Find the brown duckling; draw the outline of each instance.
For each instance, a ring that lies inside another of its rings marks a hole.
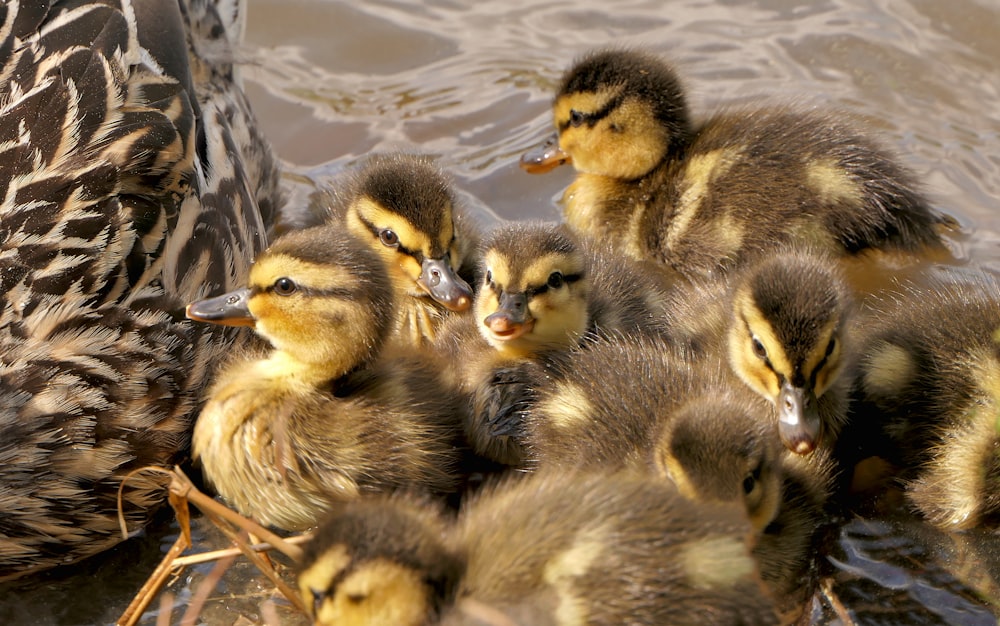
[[[472,401],[471,422],[466,430],[476,452],[502,463],[518,466],[524,459],[520,442],[520,416],[530,403],[532,378],[540,373],[539,365],[567,350],[613,332],[658,334],[666,314],[661,279],[632,261],[577,236],[563,226],[536,222],[509,223],[495,229],[482,243],[481,284],[474,303],[472,319],[462,319],[451,326],[438,346],[458,368],[457,374]]]
[[[413,510],[410,498],[389,497],[342,506],[318,533],[300,574],[303,597],[314,608],[318,624],[382,625],[387,615],[399,626],[433,624],[632,625],[687,624],[776,624],[772,605],[762,592],[746,542],[749,527],[739,507],[693,503],[684,499],[670,483],[631,473],[587,474],[563,472],[534,474],[481,489],[463,509],[450,531]]]
[[[686,276],[704,275],[742,263],[748,258],[791,241],[802,241],[841,257],[874,248],[912,252],[944,247],[935,225],[951,221],[934,213],[917,189],[913,176],[858,130],[830,115],[784,107],[724,111],[699,123],[692,122],[680,81],[671,67],[651,54],[625,48],[593,51],[577,61],[564,75],[552,107],[558,139],[522,157],[522,166],[531,171],[546,171],[556,164],[571,163],[579,174],[564,194],[564,214],[569,225],[626,251],[635,258],[656,261]]]
[[[819,582],[815,550],[831,520],[826,508],[833,488],[836,466],[826,450],[817,451],[807,459],[783,449],[774,433],[774,423],[759,419],[759,407],[753,406],[761,400],[743,397],[745,405],[722,396],[693,398],[664,424],[654,441],[654,465],[659,474],[670,478],[687,497],[697,501],[743,503],[755,529],[753,555],[757,559],[761,577],[773,597],[784,622],[797,622]]]
[[[549,375],[525,421],[527,455],[540,471],[566,470],[582,466],[606,468],[622,465],[645,469],[674,483],[682,495],[696,502],[737,504],[744,508],[755,532],[754,555],[760,565],[760,573],[783,616],[790,621],[800,615],[815,587],[816,573],[813,544],[828,520],[825,510],[835,469],[826,450],[818,450],[806,459],[787,451],[780,443],[770,404],[727,372],[725,362],[693,364],[692,358],[660,341],[629,336],[574,352],[547,370]]]
[[[806,250],[784,249],[719,281],[697,281],[689,288],[676,290],[670,294],[669,335],[672,341],[686,346],[696,355],[725,354],[732,370],[745,384],[772,403],[781,439],[792,452],[808,454],[821,444],[832,448],[847,420],[848,399],[855,357],[851,334],[847,331],[854,311],[854,300],[835,262],[825,256]]]
[[[339,188],[322,194],[320,202],[327,206],[334,221],[343,221],[351,232],[371,246],[385,262],[396,294],[398,316],[395,325],[395,335],[405,344],[420,346],[432,341],[439,325],[452,312],[459,313],[469,310],[473,299],[472,289],[465,280],[472,275],[472,253],[479,241],[475,226],[458,205],[450,183],[443,173],[426,158],[404,154],[374,155]]]
[[[859,420],[879,425],[886,444],[874,452],[900,467],[908,498],[924,516],[937,525],[950,529],[1000,524],[1000,432],[997,427],[1000,410],[1000,345],[995,334],[1000,325],[1000,280],[991,274],[976,272],[931,277],[922,283],[909,282],[873,305],[865,318],[863,356],[860,362],[857,410]]]
[[[263,523],[295,531],[313,525],[333,503],[367,493],[406,487],[446,493],[455,488],[456,437],[460,429],[461,407],[437,374],[440,366],[431,357],[395,348],[381,353],[394,321],[392,290],[382,262],[364,243],[344,232],[336,224],[292,232],[278,239],[252,266],[248,288],[188,305],[190,319],[225,324],[250,325],[274,347],[267,352],[235,357],[219,371],[194,430],[193,450],[211,484],[239,511]]]

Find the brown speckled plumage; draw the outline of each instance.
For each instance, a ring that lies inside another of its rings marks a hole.
[[[205,1],[75,1],[61,2],[12,2],[0,9],[0,288],[0,580],[94,554],[120,541],[115,496],[123,475],[140,466],[173,464],[186,454],[191,424],[212,362],[229,349],[234,335],[183,320],[182,305],[207,293],[231,288],[245,277],[252,256],[263,247],[266,224],[278,201],[276,163],[257,134],[226,49],[241,32],[234,24],[243,16],[239,5]],[[131,529],[138,529],[167,495],[157,481],[137,475],[124,488],[125,514]],[[200,57],[203,46],[215,56]]]

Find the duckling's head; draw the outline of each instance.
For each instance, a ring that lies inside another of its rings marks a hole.
[[[474,309],[479,331],[498,352],[515,357],[532,355],[547,348],[575,345],[589,324],[589,284],[586,257],[576,240],[561,226],[531,222],[508,224],[497,228],[483,243],[482,287],[476,297]]]
[[[694,397],[667,420],[654,446],[653,463],[660,474],[670,478],[687,498],[696,501],[743,502],[753,527],[758,531],[764,529],[777,515],[781,498],[780,445],[773,433],[774,423],[762,417],[767,410],[765,402],[756,398],[737,397],[733,394]]]
[[[561,163],[571,162],[577,171],[628,180],[638,179],[647,174],[671,153],[683,149],[692,132],[686,101],[679,80],[671,67],[655,56],[635,50],[609,49],[591,52],[576,62],[564,76],[553,104],[554,124],[557,130],[558,150],[550,143],[538,151],[529,152],[522,159],[522,167],[531,172],[541,173]]]
[[[451,310],[464,312],[472,303],[472,288],[456,273],[462,261],[461,249],[453,215],[455,200],[448,182],[440,171],[424,159],[409,155],[385,155],[373,157],[357,175],[354,181],[346,214],[348,228],[378,251],[390,270],[390,276],[401,292],[414,296],[429,296]]]
[[[817,446],[829,424],[821,422],[818,400],[837,383],[843,371],[847,357],[844,347],[850,298],[837,268],[826,258],[803,252],[788,252],[775,255],[748,270],[734,291],[732,319],[728,334],[728,351],[732,368],[745,383],[776,406],[779,419],[779,434],[786,447],[797,454],[808,454]]]
[[[450,597],[461,572],[460,562],[443,543],[444,527],[428,517],[426,513],[405,503],[384,498],[369,498],[345,503],[317,530],[316,535],[306,548],[298,579],[300,593],[316,625],[324,626],[380,626],[387,624],[402,626],[422,626],[431,622],[443,603]]]
[[[337,377],[372,358],[381,346],[389,330],[393,312],[392,291],[383,263],[366,245],[336,226],[324,225],[286,234],[280,238],[257,259],[251,269],[247,288],[191,304],[187,307],[187,317],[195,320],[223,324],[252,326],[277,349],[296,361],[330,373],[330,378]]]

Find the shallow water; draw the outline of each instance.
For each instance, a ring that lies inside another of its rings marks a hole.
[[[835,108],[870,125],[918,176],[936,205],[959,220],[964,230],[952,240],[957,256],[1000,271],[1000,7],[991,2],[915,0],[747,1],[598,2],[590,0],[515,0],[493,3],[466,0],[345,2],[297,0],[251,0],[242,73],[263,128],[286,163],[291,222],[314,184],[327,182],[367,152],[401,149],[433,154],[453,176],[474,210],[507,218],[558,218],[554,201],[571,178],[567,167],[545,176],[529,176],[518,169],[518,156],[551,132],[548,106],[556,80],[576,54],[603,44],[642,46],[672,59],[684,77],[693,111],[707,113],[729,102],[770,101]],[[941,534],[918,522],[855,520],[842,529],[832,557],[836,595],[869,624],[997,623],[983,598],[999,598],[1000,546],[994,533]],[[0,622],[7,624],[111,624],[172,540],[170,524],[163,524],[108,555],[72,569],[0,589]],[[258,606],[270,593],[245,566],[229,575],[203,619],[210,624],[260,623]],[[181,594],[189,594],[208,567],[199,567],[172,586]],[[839,623],[829,602],[816,601],[815,623]],[[278,611],[285,626],[302,623],[286,611]],[[155,624],[154,611],[142,623]]]

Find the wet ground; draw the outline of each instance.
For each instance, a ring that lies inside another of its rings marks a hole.
[[[400,149],[432,154],[453,176],[473,211],[509,218],[558,218],[554,200],[571,178],[569,170],[529,177],[516,166],[519,155],[551,132],[548,107],[555,81],[575,55],[601,44],[643,46],[674,60],[684,78],[694,112],[708,112],[727,102],[772,101],[838,109],[870,126],[917,174],[937,207],[959,219],[964,230],[951,241],[958,257],[1000,271],[1000,8],[991,2],[918,0],[738,1],[609,2],[557,0],[520,0],[492,3],[455,0],[354,2],[251,0],[242,72],[263,128],[286,164],[291,223],[306,194],[318,184],[335,184],[336,175],[368,152]],[[1000,541],[993,532],[942,533],[914,519],[878,517],[853,519],[837,532],[824,562],[832,571],[831,593],[819,596],[814,607],[815,624],[840,624],[833,597],[865,624],[994,624],[1000,572]],[[111,625],[175,537],[168,514],[163,522],[109,554],[63,571],[0,587],[0,624]],[[202,614],[202,623],[224,625],[262,623],[262,605],[274,595],[249,564],[239,561],[226,575]],[[173,583],[175,624],[212,564],[191,567]],[[274,608],[283,626],[305,623],[279,599]],[[203,548],[224,543],[202,522],[195,537]],[[143,617],[142,624],[157,624],[155,609]]]

